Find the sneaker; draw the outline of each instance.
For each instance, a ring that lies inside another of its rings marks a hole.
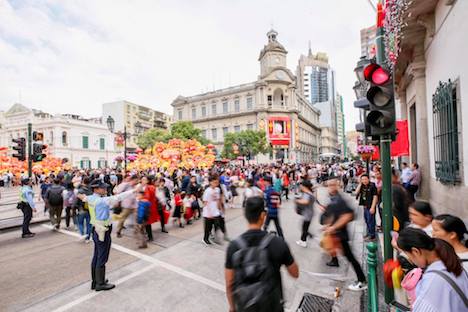
[[[90,243],[90,239],[85,239],[85,243],[88,244]]]
[[[347,287],[349,288],[347,289],[354,291],[361,291],[367,289],[367,284],[362,282],[355,282]]]
[[[307,242],[306,241],[299,240],[295,242],[297,243],[296,244],[304,248],[308,247],[307,246]]]
[[[22,234],[22,238],[31,238],[35,236],[35,233],[25,233],[27,234]]]
[[[80,241],[84,241],[88,238],[87,237],[86,235],[81,235],[83,236],[80,236],[79,241],[82,242]]]
[[[206,245],[211,245],[212,243],[208,240],[202,239],[202,242]]]

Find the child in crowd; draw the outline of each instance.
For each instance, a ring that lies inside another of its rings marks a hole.
[[[192,223],[191,219],[193,215],[192,204],[195,198],[196,201],[195,195],[193,194],[189,195],[183,194],[183,200],[184,214],[184,218],[186,222],[186,224],[190,224]]]
[[[136,227],[137,235],[138,239],[137,240],[139,243],[138,248],[147,248],[147,245],[145,231],[146,224],[148,220],[150,207],[150,202],[144,197],[145,193],[143,190],[138,192],[136,197],[138,202],[137,211],[137,223]]]
[[[180,228],[184,227],[182,223],[183,204],[183,197],[181,196],[185,196],[185,192],[181,193],[178,189],[174,191],[174,200],[175,208],[173,214],[173,221],[174,223],[178,223]]]

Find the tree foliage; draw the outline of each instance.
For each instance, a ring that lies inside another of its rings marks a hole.
[[[232,158],[239,156],[248,156],[253,157],[258,154],[270,153],[271,148],[264,131],[245,130],[240,132],[234,133],[229,133],[225,135],[224,140],[224,144],[223,157]],[[238,147],[238,154],[234,153],[234,148],[232,147],[236,144]]]
[[[156,142],[167,142],[169,139],[170,134],[167,131],[159,129],[154,128],[146,131],[142,134],[138,136],[137,140],[137,144],[140,148],[145,149],[152,147]]]
[[[185,140],[191,139],[195,139],[205,145],[210,142],[201,135],[201,130],[194,127],[192,123],[188,121],[180,121],[171,125],[171,127],[169,131],[158,129],[153,128],[146,131],[137,138],[137,143],[140,148],[145,149],[152,147],[156,142],[167,142],[171,139],[175,138]]]

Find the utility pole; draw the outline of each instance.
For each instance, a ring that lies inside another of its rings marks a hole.
[[[380,136],[380,150],[382,169],[382,191],[383,213],[383,221],[384,249],[384,261],[391,259],[393,259],[393,248],[391,245],[391,233],[393,221],[392,210],[392,192],[391,169],[391,162],[390,145],[392,140],[390,134],[385,134]],[[384,35],[382,7],[384,6],[384,0],[379,0],[378,7],[376,46],[377,48],[377,63],[383,66],[385,62]],[[385,302],[388,304],[392,302],[394,298],[393,289],[389,287],[385,283]]]
[[[28,138],[27,136],[28,145],[27,143],[28,148],[28,152],[27,156],[28,162],[28,177],[31,178],[32,176],[32,124],[30,123],[28,123]]]

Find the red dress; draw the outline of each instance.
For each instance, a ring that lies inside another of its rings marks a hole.
[[[144,198],[150,202],[150,210],[149,217],[147,223],[147,224],[151,224],[154,223],[159,220],[159,218],[157,210],[157,201],[155,193],[155,186],[151,185],[146,185],[145,190]]]

